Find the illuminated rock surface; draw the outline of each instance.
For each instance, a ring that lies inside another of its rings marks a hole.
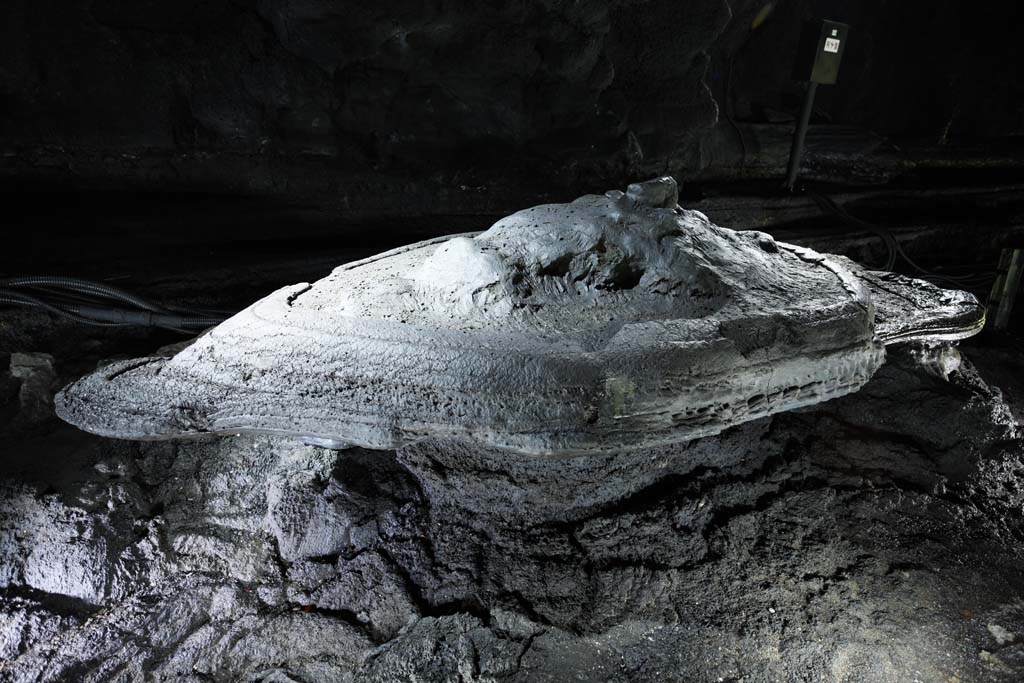
[[[275,418],[282,436],[257,434],[150,442],[97,438],[56,420],[45,408],[65,375],[59,358],[19,355],[0,387],[16,410],[0,437],[8,454],[0,462],[0,683],[179,681],[615,681],[1018,681],[1024,673],[1023,445],[1010,407],[951,346],[885,342],[963,337],[975,330],[979,312],[972,297],[776,243],[763,234],[726,231],[674,206],[671,183],[662,182],[553,209],[541,207],[511,217],[480,237],[457,237],[341,268],[325,280],[274,294],[175,355],[108,364],[56,398],[63,415],[100,433],[161,438],[219,429],[259,430]],[[701,390],[680,371],[687,364],[719,382],[704,384],[709,404],[741,399],[746,412],[713,409],[706,424],[680,420]],[[607,399],[581,428],[572,402],[554,390],[583,376]],[[525,229],[546,211],[582,213],[571,234],[591,236],[566,250],[555,231]],[[756,398],[801,374],[812,377],[806,389],[765,408]],[[458,387],[471,410],[428,400],[417,390]],[[337,450],[302,444],[295,435],[373,444]],[[346,370],[361,377],[347,403],[331,403]],[[434,356],[440,329],[465,341],[456,354]],[[338,321],[366,342],[339,345]],[[643,434],[614,426],[642,413]],[[359,399],[369,420],[354,422]],[[132,399],[142,412],[122,412]]]
[[[57,415],[92,433],[128,439],[164,439],[201,434],[251,432],[301,436],[316,444],[391,449],[426,439],[455,439],[527,453],[567,455],[656,446],[712,435],[741,422],[831,399],[860,389],[884,360],[884,343],[922,338],[959,339],[977,332],[983,312],[969,293],[944,291],[919,281],[865,272],[850,263],[776,241],[762,232],[737,232],[712,225],[703,214],[678,207],[676,181],[666,177],[565,204],[543,205],[515,213],[478,235],[448,237],[415,244],[340,267],[324,280],[280,289],[222,324],[173,357],[115,362],[58,394]]]
[[[143,443],[100,439],[53,421],[5,438],[0,466],[0,679],[5,683],[47,681],[469,681],[821,680],[854,683],[899,680],[1019,681],[1024,673],[1024,585],[1022,445],[1008,406],[954,350],[899,346],[863,390],[839,399],[757,420],[690,443],[575,458],[509,457],[498,449],[430,440],[393,451],[333,451],[261,435],[194,441]],[[1012,377],[1004,362],[995,378]]]

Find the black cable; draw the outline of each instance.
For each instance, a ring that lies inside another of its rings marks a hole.
[[[80,323],[108,327],[142,326],[163,328],[185,333],[189,333],[216,325],[231,316],[233,312],[185,306],[164,306],[117,288],[91,281],[59,276],[26,276],[0,280],[0,304],[31,307]],[[113,306],[111,302],[126,304],[132,308]]]
[[[34,287],[27,289],[26,293],[33,294],[55,304],[73,304],[77,303],[84,304],[93,304],[103,300],[95,297],[72,291],[61,289],[45,287]],[[19,288],[11,288],[17,291],[26,291]]]
[[[724,111],[726,119],[734,130],[740,142],[742,152],[740,168],[742,168],[746,166],[748,152],[745,138],[733,115],[732,108],[732,75],[735,58],[747,41],[745,40],[729,58],[726,72],[724,106]]]
[[[168,311],[181,314],[189,314],[201,317],[218,317],[225,319],[234,315],[238,311],[197,306],[181,305],[175,305],[169,304],[164,306]]]
[[[107,308],[75,305],[62,308],[92,320],[106,323],[134,325],[152,327],[194,329],[204,329],[222,322],[224,318],[212,318],[196,316],[184,316],[180,315],[147,311],[136,311],[113,308]]]
[[[40,308],[61,317],[85,324],[110,327],[117,327],[126,326],[126,323],[112,323],[95,321],[33,297],[29,295],[0,288],[0,304],[16,305]]]
[[[95,299],[91,299],[85,296],[74,296],[74,294],[86,294],[133,305],[139,308],[157,313],[170,313],[185,314],[195,317],[214,317],[222,319],[232,316],[235,312],[194,306],[172,305],[162,305],[121,289],[95,282],[60,276],[30,276],[0,280],[0,286],[26,286],[40,289],[66,299],[76,300],[80,303],[87,304],[96,303]]]
[[[856,228],[869,231],[881,237],[885,245],[887,254],[884,263],[878,266],[881,270],[892,270],[895,264],[898,247],[895,238],[890,231],[884,229],[865,222],[852,216],[830,198],[815,192],[807,191],[807,195],[824,211],[835,215],[845,222]]]
[[[733,69],[736,58],[746,48],[755,32],[768,18],[774,10],[775,2],[769,2],[763,6],[755,16],[739,44],[731,53],[728,59],[725,77],[724,90],[724,111],[725,117],[735,132],[740,143],[742,153],[740,167],[742,168],[746,166],[748,154],[747,142],[740,127],[734,118],[732,90],[733,80]]]
[[[888,254],[883,270],[891,271],[895,268],[897,257],[901,258],[925,280],[945,282],[957,287],[968,287],[972,285],[980,286],[991,279],[991,274],[974,272],[959,276],[948,275],[927,270],[911,259],[891,231],[883,227],[872,224],[855,217],[850,214],[832,198],[818,193],[807,191],[808,196],[822,209],[832,213],[845,222],[853,226],[873,233],[880,236],[886,245]]]
[[[148,311],[139,311],[72,304],[53,304],[29,295],[0,287],[0,304],[18,305],[39,308],[64,318],[85,324],[109,327],[140,326],[157,327],[179,331],[201,330],[223,322],[223,317],[186,316]]]
[[[23,276],[0,280],[0,286],[15,287],[42,287],[66,289],[132,305],[142,309],[157,312],[164,312],[165,308],[153,302],[115,287],[91,281],[61,276]]]

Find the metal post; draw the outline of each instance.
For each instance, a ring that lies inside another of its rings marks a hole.
[[[994,326],[995,330],[1006,330],[1009,325],[1010,317],[1020,285],[1022,270],[1024,270],[1024,249],[1014,249],[1001,297],[1000,298]]]
[[[1000,307],[1002,295],[1013,252],[1013,250],[1008,248],[1003,248],[1000,253],[995,276],[986,305],[986,319],[989,327],[993,327]]]
[[[810,81],[807,85],[804,96],[801,114],[798,124],[794,133],[794,139],[791,148],[784,188],[790,191],[793,190],[799,170],[800,159],[802,155],[807,130],[812,111],[817,86],[816,82]]]

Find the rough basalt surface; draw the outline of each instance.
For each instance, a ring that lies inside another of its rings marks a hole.
[[[588,681],[927,681],[1018,681],[1024,673],[1023,447],[1009,407],[951,347],[900,346],[862,391],[826,403],[749,422],[715,436],[680,444],[575,458],[509,457],[502,451],[471,443],[428,440],[393,451],[334,451],[261,434],[177,442],[123,442],[92,437],[34,411],[47,395],[40,381],[23,396],[26,415],[4,438],[0,475],[0,681],[136,681]]]
[[[883,343],[921,338],[956,339],[976,333],[984,315],[973,296],[907,278],[887,277],[756,232],[738,232],[713,225],[703,214],[678,207],[676,181],[666,176],[619,191],[523,210],[497,222],[486,232],[421,242],[340,267],[323,280],[283,288],[226,321],[171,358],[144,358],[111,364],[71,386],[57,397],[57,414],[77,426],[100,435],[133,439],[164,439],[215,433],[253,432],[301,436],[315,444],[391,449],[428,439],[453,439],[526,453],[568,456],[656,446],[712,435],[744,421],[834,398],[859,389],[884,360]]]

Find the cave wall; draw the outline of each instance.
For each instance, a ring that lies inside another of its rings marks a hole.
[[[11,52],[0,70],[0,139],[5,147],[48,145],[133,154],[142,152],[211,153],[326,158],[335,172],[457,173],[464,168],[548,173],[579,162],[602,175],[626,173],[649,150],[672,146],[716,120],[716,105],[702,82],[709,48],[730,17],[725,0],[673,3],[588,1],[333,3],[307,0],[235,2],[227,0],[181,2],[99,0],[69,8],[62,3],[16,1],[8,7],[0,38]]]
[[[695,178],[710,164],[700,140],[716,125],[723,101],[739,122],[785,122],[800,103],[791,70],[800,24],[823,6],[812,0],[581,1],[555,0],[360,3],[307,0],[139,0],[96,0],[84,3],[9,0],[0,29],[0,178],[104,186],[219,191],[329,204],[337,211],[500,212],[542,199],[559,199],[664,171]],[[1017,8],[988,8],[984,15],[963,2],[876,2],[836,3],[826,11],[854,25],[838,86],[821,89],[815,121],[864,127],[895,139],[918,138],[949,146],[1024,133],[1021,86],[1012,69]],[[751,21],[767,7],[767,19],[752,32]]]
[[[1024,87],[1017,71],[1013,45],[1024,15],[1019,3],[990,3],[982,9],[972,3],[916,0],[875,0],[867,2],[731,0],[733,17],[713,49],[714,61],[709,75],[718,101],[723,101],[729,60],[733,61],[732,105],[738,119],[765,120],[765,109],[797,112],[800,92],[793,78],[792,66],[802,22],[824,15],[850,24],[852,28],[836,85],[817,89],[816,120],[862,127],[901,141],[924,141],[951,147],[1024,135]],[[770,5],[772,10],[757,28],[751,27],[763,7]]]

